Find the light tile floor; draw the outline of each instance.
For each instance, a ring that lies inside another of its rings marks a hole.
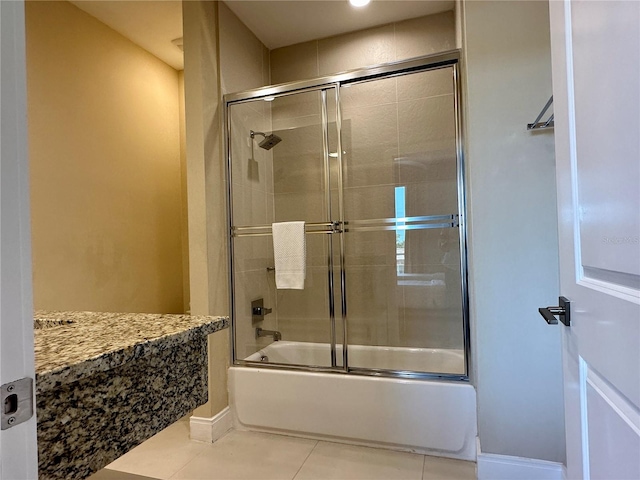
[[[232,431],[213,444],[204,443],[190,440],[188,419],[184,419],[164,430],[92,476],[89,480],[150,480],[157,479],[196,480],[200,479],[215,480],[421,480],[472,480],[476,478],[475,463],[402,452],[254,432]]]

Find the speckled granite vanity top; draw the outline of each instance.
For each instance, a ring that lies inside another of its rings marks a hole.
[[[228,319],[224,317],[159,314],[76,312],[59,312],[37,311],[34,316],[35,330],[36,386],[37,392],[46,391],[56,386],[74,381],[96,372],[106,371],[124,364],[136,358],[140,358],[215,332],[228,327]]]

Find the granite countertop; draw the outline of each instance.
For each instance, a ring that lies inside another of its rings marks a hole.
[[[69,383],[96,372],[107,371],[133,360],[165,349],[178,344],[186,343],[197,337],[210,334],[228,327],[228,317],[200,316],[165,314],[76,312],[59,312],[37,311],[34,316],[35,336],[36,392],[42,392],[59,385]]]

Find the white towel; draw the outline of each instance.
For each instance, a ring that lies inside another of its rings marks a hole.
[[[300,290],[304,289],[304,283],[306,276],[306,253],[305,222],[301,221],[272,223],[272,231],[274,250],[276,288],[281,289],[295,289]]]

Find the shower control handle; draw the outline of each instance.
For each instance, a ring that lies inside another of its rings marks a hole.
[[[272,308],[268,308],[264,307],[264,302],[263,298],[259,298],[259,299],[252,301],[251,304],[252,321],[254,324],[263,321],[265,315],[272,313]]]
[[[254,307],[252,310],[252,315],[257,316],[264,316],[273,312],[271,308],[261,307]]]

